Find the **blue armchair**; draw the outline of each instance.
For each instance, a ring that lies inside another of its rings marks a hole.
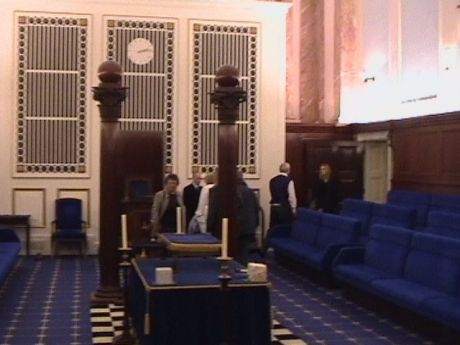
[[[152,198],[153,195],[152,180],[148,178],[138,177],[132,178],[127,179],[125,189],[125,200],[136,201],[142,200],[146,198]]]
[[[76,242],[80,244],[80,254],[86,253],[87,243],[87,239],[86,230],[87,226],[86,222],[82,220],[82,202],[80,199],[70,198],[63,198],[55,200],[55,209],[56,219],[51,223],[53,224],[51,241],[53,255],[56,255],[58,251],[58,245],[62,242]]]

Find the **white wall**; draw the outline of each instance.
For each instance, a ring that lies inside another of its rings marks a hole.
[[[90,170],[88,176],[81,178],[67,178],[13,177],[15,127],[15,13],[23,12],[79,14],[88,16],[90,33],[88,99],[92,99],[89,86],[97,85],[96,71],[98,66],[104,59],[104,16],[172,18],[178,22],[178,62],[176,88],[177,102],[175,165],[183,186],[187,184],[190,170],[184,162],[189,162],[188,155],[189,111],[191,102],[189,72],[189,20],[203,19],[221,21],[258,23],[261,29],[260,43],[259,138],[259,176],[248,181],[250,186],[261,190],[261,200],[268,218],[268,181],[276,173],[279,163],[284,161],[285,143],[285,52],[286,46],[285,17],[288,6],[280,3],[249,0],[189,1],[185,0],[167,1],[63,0],[36,1],[32,0],[0,1],[0,30],[4,47],[0,51],[0,77],[2,81],[0,85],[0,153],[3,161],[0,167],[0,213],[32,213],[32,253],[49,252],[50,224],[54,217],[54,200],[60,196],[75,196],[83,199],[85,203],[85,214],[90,223],[89,238],[91,252],[96,252],[98,244],[99,202],[99,138],[100,120],[95,101],[91,101],[88,113],[88,138],[90,145]]]
[[[354,83],[343,83],[341,93],[341,110],[340,123],[358,122],[368,122],[460,110],[460,99],[455,91],[455,84],[459,79],[459,43],[458,29],[459,17],[458,0],[360,0],[361,12],[357,21],[359,25],[356,33],[362,52],[361,75],[357,76]],[[344,75],[348,72],[342,71]]]

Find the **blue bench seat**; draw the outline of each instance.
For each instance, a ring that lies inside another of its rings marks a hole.
[[[432,233],[441,236],[449,237],[451,238],[460,239],[460,214],[456,213],[445,212],[439,211],[431,211],[428,217],[428,226],[421,230],[425,231],[423,232]]]
[[[328,271],[335,256],[343,246],[357,244],[359,233],[359,223],[357,220],[342,216],[327,214],[307,209],[300,208],[294,222],[289,226],[284,225],[276,227],[273,229],[270,241],[271,245],[275,251],[275,254],[280,253],[302,264],[321,271]]]
[[[427,193],[423,193],[419,192],[403,190],[391,190],[387,196],[387,203],[393,205],[406,207],[415,209],[416,214],[414,228],[422,228],[426,226],[428,214],[431,202],[431,195]]]
[[[340,281],[370,293],[394,304],[460,331],[460,240],[453,239],[384,225],[376,225],[371,228],[370,239],[365,248],[344,248],[338,255],[333,265],[333,270],[336,278]]]
[[[3,284],[12,268],[13,268],[18,258],[21,247],[19,239],[13,230],[9,229],[0,229],[0,286]]]

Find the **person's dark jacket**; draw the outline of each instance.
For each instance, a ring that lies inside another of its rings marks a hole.
[[[256,230],[259,224],[259,205],[255,194],[244,182],[240,182],[237,187],[237,216],[236,225],[239,232],[239,237],[250,237],[254,238]],[[210,190],[208,216],[207,230],[216,236],[220,238],[221,226],[221,214],[219,186],[215,186]]]
[[[320,210],[327,213],[338,213],[339,209],[339,188],[337,180],[332,179],[327,182],[320,179],[317,179],[313,194],[315,206],[315,209]]]
[[[186,224],[187,228],[190,221],[194,215],[197,208],[202,187],[200,186],[196,187],[191,183],[184,188],[183,193],[183,200],[186,210]]]

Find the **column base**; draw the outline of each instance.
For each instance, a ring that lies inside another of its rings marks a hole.
[[[136,342],[134,337],[129,333],[122,333],[122,334],[117,336],[113,338],[112,344],[115,345],[134,345]]]
[[[91,294],[91,305],[99,305],[112,304],[123,305],[124,303],[123,294],[121,288],[117,287],[101,287]]]

